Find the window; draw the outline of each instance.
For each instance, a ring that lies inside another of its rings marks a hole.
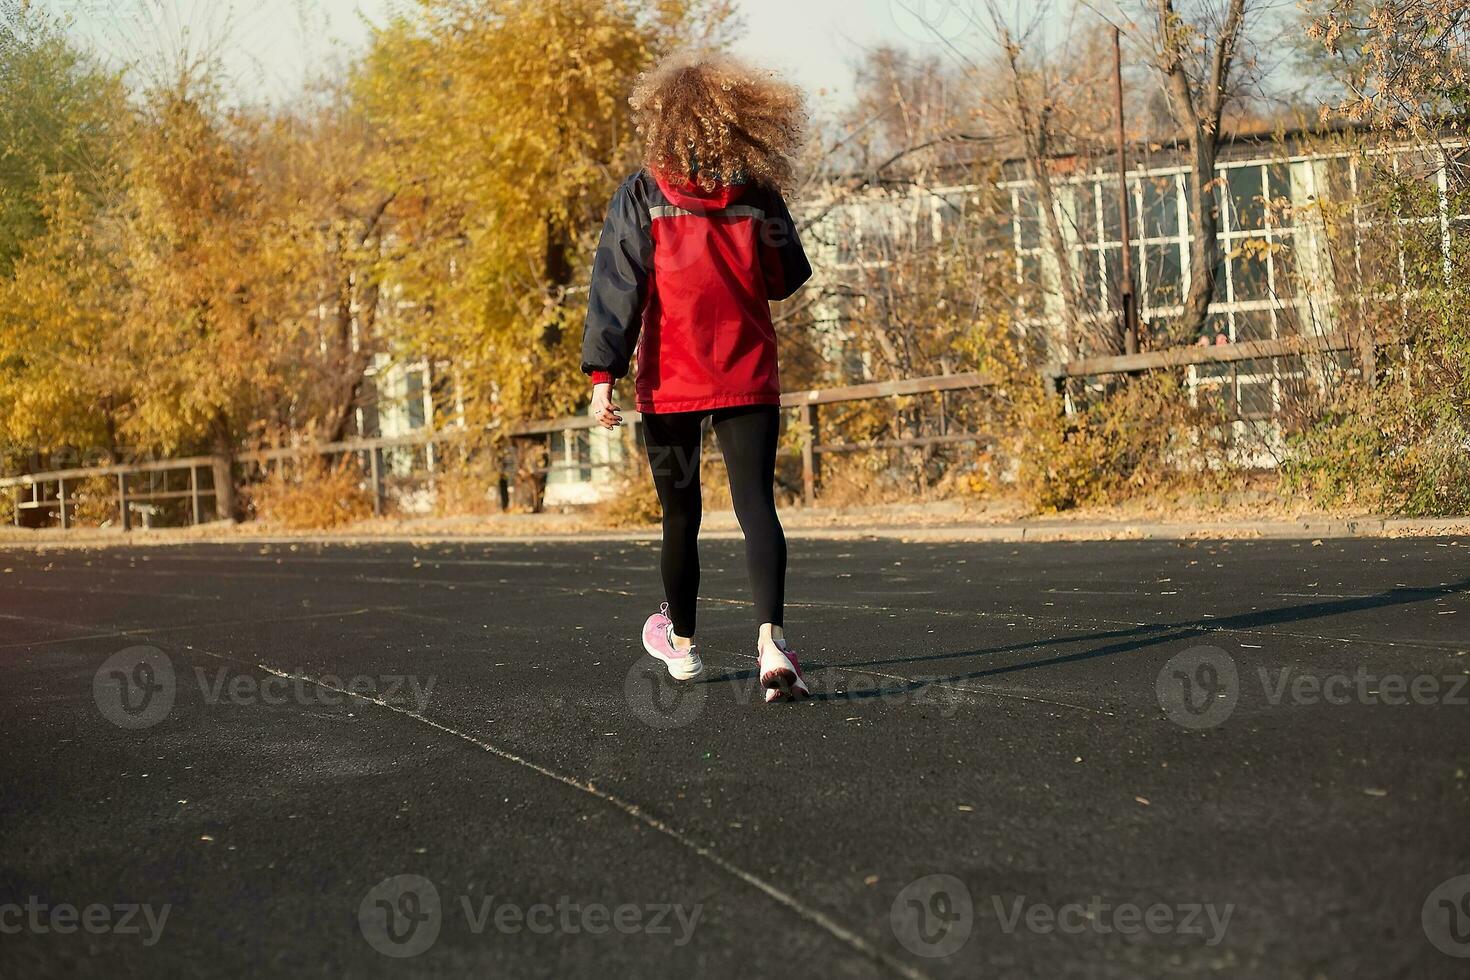
[[[1272,272],[1272,298],[1282,301],[1290,300],[1298,294],[1300,270],[1297,266],[1295,250],[1296,236],[1292,231],[1281,231],[1273,235],[1271,243],[1270,261]]]
[[[1268,266],[1269,244],[1265,238],[1253,237],[1245,239],[1235,239],[1229,255],[1231,288],[1230,298],[1234,303],[1265,300],[1269,298],[1269,271]]]
[[[1322,162],[1317,171],[1314,199],[1319,201],[1350,202],[1354,198],[1351,161],[1346,156],[1330,158]]]
[[[1178,208],[1176,175],[1144,177],[1140,182],[1142,197],[1142,233],[1144,238],[1164,238],[1178,236],[1180,227]]]
[[[1148,283],[1149,306],[1173,306],[1182,303],[1182,262],[1178,243],[1170,242],[1162,245],[1150,244],[1144,246],[1143,272]]]
[[[1236,342],[1244,342],[1271,339],[1273,335],[1272,313],[1268,310],[1239,311],[1233,315]]]
[[[361,387],[359,423],[359,435],[366,437],[375,437],[381,435],[378,405],[378,392],[376,378],[371,375],[364,377]]]
[[[593,476],[590,432],[586,430],[574,431],[554,431],[549,441],[547,464],[547,484],[554,485],[591,482]]]
[[[1266,224],[1266,209],[1263,191],[1261,170],[1260,166],[1242,166],[1229,168],[1225,173],[1230,205],[1230,229],[1235,232],[1265,229]]]
[[[408,428],[412,430],[423,428],[426,423],[426,417],[424,395],[424,372],[420,370],[412,370],[407,373],[405,380],[405,409]]]
[[[1264,205],[1268,223],[1275,227],[1290,226],[1292,197],[1290,165],[1285,163],[1272,163],[1264,167],[1266,194]]]
[[[1071,217],[1072,231],[1077,242],[1082,245],[1095,244],[1098,238],[1096,194],[1099,189],[1095,181],[1086,181],[1073,188],[1073,213]]]
[[[1016,209],[1018,229],[1018,247],[1023,250],[1039,248],[1042,236],[1040,215],[1034,192],[1026,188],[1017,189],[1016,200]]]

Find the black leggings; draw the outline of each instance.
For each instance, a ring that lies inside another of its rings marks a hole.
[[[782,624],[787,547],[774,502],[774,473],[780,414],[775,405],[755,405],[694,412],[643,414],[647,451],[663,513],[661,572],[675,633],[686,638],[694,635],[700,571],[697,544],[702,511],[699,461],[703,419],[710,416],[725,461],[735,511],[745,538],[746,561],[758,623]]]

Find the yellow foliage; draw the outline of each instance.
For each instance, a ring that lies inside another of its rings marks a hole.
[[[72,178],[62,177],[50,184],[44,201],[45,231],[28,241],[10,276],[0,278],[0,406],[0,444],[37,447],[109,445],[115,392],[125,388],[129,380],[118,375],[116,353],[120,323],[116,291],[116,272],[107,260],[95,229],[95,206],[81,194]]]
[[[422,314],[403,323],[404,344],[429,356],[455,358],[471,421],[549,416],[572,411],[587,396],[584,380],[566,366],[578,363],[585,263],[615,183],[635,167],[635,139],[624,102],[637,76],[677,38],[689,38],[696,24],[715,29],[728,14],[723,3],[663,2],[650,7],[616,0],[431,0],[414,21],[399,20],[382,32],[355,83],[356,96],[385,136],[380,182],[406,189],[394,204],[398,243],[392,255],[394,278]]]

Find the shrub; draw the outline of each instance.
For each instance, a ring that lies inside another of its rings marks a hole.
[[[1228,480],[1233,470],[1227,439],[1228,421],[1208,403],[1194,404],[1179,377],[1164,372],[1120,380],[1105,389],[1083,391],[1073,413],[1063,414],[1059,399],[1047,394],[1039,381],[1020,381],[1018,394],[1011,403],[1009,451],[1016,464],[1017,488],[1025,502],[1041,512],[1056,512],[1084,506],[1106,505],[1163,491],[1205,486],[1215,487]]]
[[[617,528],[642,527],[661,522],[662,511],[651,476],[640,460],[625,462],[617,471],[613,492],[594,508],[595,519],[600,525]]]
[[[1282,474],[1288,485],[1327,505],[1354,504],[1418,517],[1470,513],[1470,328],[1470,236],[1458,225],[1445,240],[1439,224],[1439,202],[1432,186],[1406,170],[1381,171],[1359,184],[1368,206],[1423,220],[1410,223],[1382,222],[1358,231],[1357,248],[1338,263],[1338,274],[1356,300],[1356,328],[1376,337],[1380,360],[1377,377],[1331,386],[1322,405],[1294,437]],[[1470,189],[1461,187],[1449,201],[1452,215],[1470,209]]]
[[[74,488],[69,487],[72,521],[77,525],[100,526],[118,521],[119,514],[116,477],[89,477]]]
[[[288,469],[275,471],[252,489],[251,496],[256,514],[262,519],[289,529],[331,529],[373,517],[373,501],[355,457],[347,456],[333,464],[321,457],[314,457]]]
[[[444,461],[435,475],[434,511],[438,516],[482,516],[501,512],[499,483],[502,477],[500,468],[483,455],[478,453],[456,454],[452,450],[443,456]]]

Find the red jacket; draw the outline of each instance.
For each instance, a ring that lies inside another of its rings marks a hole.
[[[595,383],[624,377],[637,348],[636,407],[641,412],[687,412],[741,405],[778,403],[780,394],[775,335],[768,302],[785,299],[810,278],[811,270],[787,207],[778,192],[758,185],[729,185],[707,192],[690,183],[673,184],[640,171],[623,182],[612,200],[594,262],[583,347],[583,369]]]

